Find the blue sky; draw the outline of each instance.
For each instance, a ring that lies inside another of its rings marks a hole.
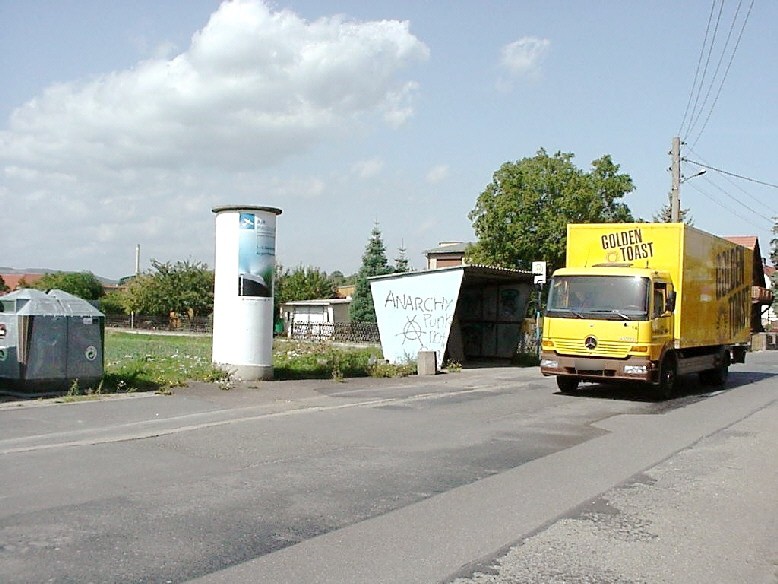
[[[716,168],[777,185],[775,158],[778,112],[778,46],[773,28],[778,19],[778,3],[756,0],[728,70],[729,61],[751,1],[594,2],[518,1],[243,1],[223,4],[215,1],[0,0],[0,200],[3,209],[0,266],[90,271],[110,279],[133,273],[136,243],[141,245],[142,263],[191,259],[213,265],[213,206],[239,204],[279,206],[277,260],[286,267],[303,265],[351,273],[357,270],[374,222],[378,222],[391,260],[403,245],[413,267],[423,268],[423,251],[443,241],[470,241],[474,238],[468,213],[500,164],[534,155],[539,148],[574,153],[579,168],[608,153],[638,188],[624,199],[635,215],[649,220],[668,199],[671,139],[680,134],[688,140],[682,155]],[[777,189],[710,171],[682,184],[682,207],[689,208],[697,227],[721,235],[758,235],[764,256],[768,255],[772,217],[778,215]],[[710,39],[720,11],[719,25],[710,56],[698,67],[707,27]],[[686,163],[682,173],[691,177],[699,167]]]

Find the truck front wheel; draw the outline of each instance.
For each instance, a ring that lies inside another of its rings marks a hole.
[[[677,364],[674,355],[666,355],[662,361],[660,367],[660,375],[659,379],[658,392],[661,399],[671,399],[675,395],[677,387]]]
[[[577,377],[569,376],[557,376],[556,378],[557,386],[561,393],[566,394],[572,394],[577,388],[579,384],[579,380]]]

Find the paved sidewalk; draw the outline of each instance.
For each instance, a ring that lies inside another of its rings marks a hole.
[[[513,547],[503,556],[485,564],[474,576],[452,580],[456,584],[542,584],[609,583],[691,584],[778,583],[778,402],[774,401],[761,410],[681,451],[654,467],[581,506],[577,510]]]

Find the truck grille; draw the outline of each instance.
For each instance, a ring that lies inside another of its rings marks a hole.
[[[623,358],[627,357],[631,345],[617,342],[598,342],[597,347],[593,350],[587,349],[582,338],[581,340],[559,340],[555,341],[555,348],[558,353],[567,355],[588,356],[596,356],[618,358]]]

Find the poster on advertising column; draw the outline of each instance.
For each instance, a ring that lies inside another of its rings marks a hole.
[[[275,262],[275,216],[268,214],[241,212],[239,222],[239,258],[238,263],[239,281],[238,296],[247,296],[269,298],[273,296],[273,281]]]
[[[370,281],[371,288],[384,358],[393,363],[403,363],[416,360],[420,351],[436,351],[438,365],[442,362],[451,329],[464,270],[455,269],[378,278]]]

